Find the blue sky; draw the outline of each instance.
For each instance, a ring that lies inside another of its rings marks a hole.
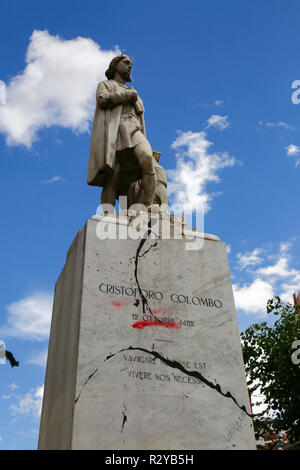
[[[176,202],[179,191],[193,202],[206,202],[205,231],[219,236],[227,244],[240,330],[265,317],[265,300],[274,294],[292,302],[292,294],[300,289],[300,248],[298,211],[300,159],[300,105],[292,102],[292,83],[300,78],[298,54],[300,3],[293,0],[233,1],[118,1],[12,1],[2,0],[0,20],[0,80],[6,84],[6,104],[0,104],[1,229],[1,301],[0,338],[20,362],[20,367],[12,369],[9,364],[1,365],[1,397],[0,449],[36,449],[53,288],[64,263],[66,252],[77,232],[96,211],[101,191],[86,184],[91,122],[94,110],[96,85],[101,79],[109,61],[119,49],[134,58],[133,83],[144,101],[147,136],[153,148],[162,152],[161,163],[169,171],[170,201]],[[4,101],[0,86],[0,102]]]

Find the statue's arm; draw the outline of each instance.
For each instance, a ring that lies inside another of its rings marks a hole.
[[[112,92],[111,93],[102,81],[97,87],[96,98],[97,102],[102,109],[108,109],[117,106],[126,102],[134,100],[134,94],[137,93],[132,90],[123,90]]]

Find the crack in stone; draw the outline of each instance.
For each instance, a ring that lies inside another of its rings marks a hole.
[[[98,370],[98,369],[99,368],[95,369],[95,371],[91,373],[84,383],[82,387],[80,392],[75,400],[75,404],[77,403],[78,399],[79,399],[82,392],[86,385],[89,381],[94,375]]]
[[[151,355],[156,359],[158,359],[165,364],[174,369],[177,369],[187,375],[195,378],[199,380],[210,388],[215,390],[221,395],[226,398],[230,399],[238,406],[240,410],[244,411],[251,419],[252,415],[248,413],[246,408],[244,405],[240,405],[230,391],[224,392],[219,384],[215,384],[204,377],[200,372],[196,371],[189,371],[183,367],[181,363],[177,361],[169,359],[165,357],[159,353],[155,351],[150,351],[146,349],[141,347],[136,347],[130,346],[127,348],[123,348],[118,352],[110,355],[106,357],[105,361],[110,359],[116,355],[128,350],[136,350],[147,353]]]
[[[125,424],[127,421],[127,414],[126,416],[125,411],[127,411],[127,409],[125,405],[123,405],[124,407],[124,411],[122,412],[123,416],[123,418],[121,432],[122,433],[124,429]]]
[[[154,243],[150,245],[150,246],[146,251],[139,255],[140,258],[145,256],[151,249],[156,247],[158,243],[158,238],[156,238]]]
[[[143,314],[146,313],[146,309],[154,319],[160,323],[163,323],[161,319],[160,319],[154,315],[148,302],[145,296],[142,291],[138,278],[138,262],[140,257],[144,257],[152,248],[157,246],[159,237],[155,241],[155,243],[150,246],[142,255],[140,253],[145,243],[152,232],[151,228],[152,226],[152,220],[150,217],[148,224],[148,230],[144,234],[137,249],[135,260],[135,265],[134,274],[139,293],[141,298],[142,304]],[[169,326],[164,324],[164,326],[170,330]]]
[[[142,291],[138,278],[138,261],[140,256],[140,252],[142,249],[147,239],[150,235],[152,231],[151,228],[152,222],[151,217],[148,224],[148,229],[145,233],[140,242],[139,246],[138,246],[135,258],[135,265],[134,274],[136,282],[142,302],[143,313],[145,313],[146,309],[145,310],[146,305],[151,314],[152,314],[151,309],[145,296]]]

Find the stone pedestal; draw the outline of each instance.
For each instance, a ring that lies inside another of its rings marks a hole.
[[[145,213],[146,230],[141,230],[144,238],[124,239],[129,226],[134,227],[135,220],[126,218],[118,219],[94,216],[77,235],[68,253],[66,263],[56,285],[39,441],[39,449],[105,449],[109,450],[160,449],[186,450],[203,449],[255,449],[255,443],[236,315],[225,245],[217,237],[193,232],[182,225],[181,218],[173,219],[170,232],[172,238],[165,236],[169,230],[164,226],[157,230],[147,229],[148,218]],[[111,239],[115,231],[118,239]],[[104,239],[106,231],[111,237]]]

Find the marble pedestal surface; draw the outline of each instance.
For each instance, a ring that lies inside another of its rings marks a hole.
[[[152,449],[192,450],[197,449],[255,449],[254,436],[229,270],[225,245],[215,236],[203,235],[201,250],[186,249],[189,230],[176,222],[183,239],[164,239],[161,231],[156,234],[149,230],[144,239],[99,239],[103,230],[103,217],[94,216],[77,235],[68,253],[65,266],[56,284],[39,441],[39,449]],[[110,229],[126,227],[129,220],[118,223],[111,218]]]

